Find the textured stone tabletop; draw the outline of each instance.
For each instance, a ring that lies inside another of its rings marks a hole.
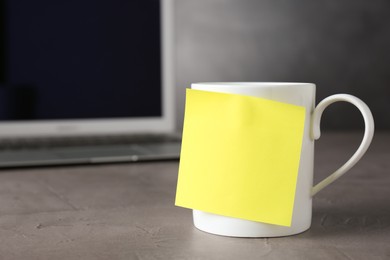
[[[197,230],[192,223],[191,210],[174,207],[178,162],[165,162],[66,167],[1,170],[0,175],[0,259],[84,259],[282,259],[390,259],[390,133],[377,133],[367,154],[350,172],[318,194],[313,201],[313,219],[311,229],[301,234],[289,237],[249,239],[215,236]],[[346,161],[357,147],[362,137],[362,133],[324,133],[323,137],[316,143],[315,182],[319,181]]]

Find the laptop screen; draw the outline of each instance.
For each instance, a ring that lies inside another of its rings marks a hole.
[[[94,0],[81,1],[77,0],[60,1],[44,0],[31,1],[27,0],[2,0],[4,22],[1,35],[2,60],[0,90],[0,119],[4,121],[62,119],[87,119],[145,117],[159,117],[162,113],[161,45],[160,0],[129,1],[111,0],[112,1]]]

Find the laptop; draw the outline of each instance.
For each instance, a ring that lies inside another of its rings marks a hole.
[[[1,0],[5,19],[1,27],[0,108],[0,167],[12,167],[121,162],[151,160],[179,159],[180,136],[174,133],[174,114],[173,57],[172,0],[122,1],[118,0],[58,1]]]

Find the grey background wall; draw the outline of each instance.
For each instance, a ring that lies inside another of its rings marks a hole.
[[[177,121],[178,129],[182,126],[185,90],[192,82],[215,81],[287,81],[312,82],[317,84],[317,102],[329,95],[337,93],[348,93],[358,96],[370,106],[374,115],[377,129],[390,129],[390,0],[331,0],[327,1],[309,0],[175,0],[176,47]],[[343,103],[338,103],[331,106],[323,115],[322,127],[330,129],[362,129],[363,121],[358,110],[351,105]]]

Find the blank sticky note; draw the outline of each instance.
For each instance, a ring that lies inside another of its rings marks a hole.
[[[305,107],[254,97],[187,89],[182,145],[175,205],[231,217],[285,226],[290,226],[292,217],[294,200],[304,128],[305,114]]]

